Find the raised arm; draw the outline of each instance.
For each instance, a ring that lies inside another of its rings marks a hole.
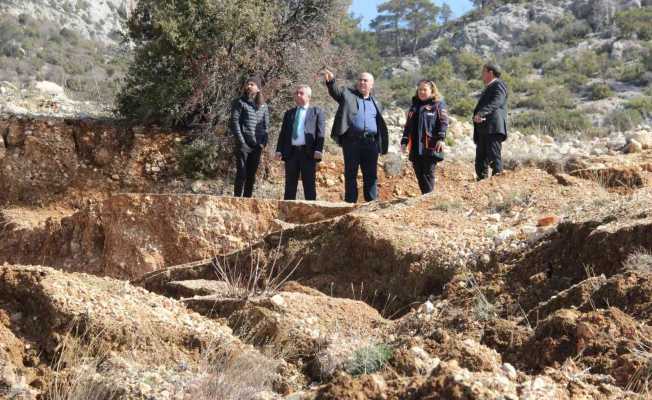
[[[324,80],[328,90],[329,94],[333,99],[339,103],[342,99],[343,95],[343,88],[337,87],[335,77],[333,73],[330,70],[326,69],[324,71]]]

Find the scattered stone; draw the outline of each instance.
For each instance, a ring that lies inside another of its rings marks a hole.
[[[219,295],[228,296],[231,290],[230,286],[227,282],[216,280],[210,280],[198,279],[196,280],[174,281],[167,283],[168,290],[167,293],[172,296],[178,298],[185,297],[185,298],[197,296]]]
[[[94,159],[96,164],[101,167],[104,167],[110,164],[113,159],[113,156],[111,152],[105,148],[100,148],[96,150]]]
[[[495,213],[491,214],[487,217],[489,221],[496,222],[500,222],[502,218],[500,213]]]
[[[494,238],[495,244],[499,245],[505,242],[510,239],[515,235],[515,231],[511,229],[507,229],[502,231]]]
[[[45,94],[53,96],[57,96],[65,98],[65,93],[64,88],[57,84],[53,82],[47,81],[37,81],[34,85],[35,89]]]
[[[426,314],[431,314],[434,312],[435,308],[433,304],[433,303],[428,300],[429,301],[424,302],[419,308],[419,312]]]
[[[556,216],[548,216],[540,218],[537,222],[537,227],[545,227],[553,225],[559,222],[559,218]]]
[[[643,148],[642,144],[637,141],[633,139],[631,139],[627,145],[625,147],[624,152],[628,154],[635,153],[640,153],[643,149]]]
[[[391,177],[401,175],[403,166],[403,161],[400,154],[394,153],[388,153],[384,158],[384,162],[383,167],[385,172],[387,176]]]
[[[503,363],[501,369],[510,380],[515,381],[518,377],[518,375],[516,369],[509,363]]]

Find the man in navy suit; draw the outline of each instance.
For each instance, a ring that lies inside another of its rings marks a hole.
[[[295,107],[287,111],[284,115],[281,130],[276,149],[276,158],[285,162],[285,183],[284,200],[295,200],[299,177],[302,180],[305,200],[316,200],[316,166],[322,157],[325,133],[325,118],[324,113],[320,108],[310,106],[310,100],[312,92],[310,87],[306,85],[299,85],[294,93]]]
[[[476,154],[475,165],[477,180],[488,178],[488,166],[491,166],[493,176],[502,173],[502,142],[507,139],[507,113],[508,91],[506,84],[500,78],[501,72],[498,66],[493,63],[483,65],[482,78],[485,88],[481,95],[473,114],[474,130],[473,138],[476,145]]]

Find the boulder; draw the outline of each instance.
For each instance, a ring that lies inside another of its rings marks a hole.
[[[38,81],[34,83],[34,88],[42,93],[47,95],[54,96],[65,97],[65,93],[64,88],[57,84],[53,82],[47,81]]]
[[[397,176],[401,174],[403,169],[403,160],[400,154],[394,153],[388,153],[384,158],[383,168],[386,175],[390,177]]]
[[[639,153],[643,150],[643,146],[641,143],[634,139],[629,139],[627,144],[624,149],[625,153],[630,154],[635,153]]]
[[[398,77],[407,74],[411,74],[420,71],[421,67],[421,63],[418,56],[412,56],[410,57],[406,57],[402,59],[397,66],[387,69],[384,74],[388,78]]]
[[[570,3],[570,9],[577,19],[583,19],[588,21],[594,30],[600,31],[610,27],[617,12],[630,8],[641,8],[641,0],[577,0]]]
[[[625,135],[629,143],[636,142],[640,145],[641,150],[644,149],[652,149],[652,132],[642,130],[638,131]]]

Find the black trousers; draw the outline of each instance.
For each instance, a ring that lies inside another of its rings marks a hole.
[[[502,149],[502,143],[503,137],[500,135],[483,135],[479,135],[478,141],[476,144],[475,171],[476,169],[477,180],[481,180],[488,177],[488,167],[491,167],[493,176],[494,175],[501,173],[503,169],[502,164],[502,157],[501,153]]]
[[[413,168],[422,194],[426,194],[431,192],[434,190],[435,182],[435,168],[437,163],[434,157],[415,155],[412,162]]]
[[[378,144],[374,138],[364,138],[347,132],[342,141],[345,169],[345,201],[351,203],[356,203],[358,198],[357,181],[358,170],[361,169],[363,177],[363,192],[365,201],[370,201],[374,200],[378,197],[377,180],[377,164],[379,153],[379,149]]]
[[[314,153],[304,146],[293,146],[291,154],[285,162],[285,183],[284,200],[295,200],[299,178],[301,178],[303,187],[305,200],[316,200],[316,165],[317,161],[314,158]]]
[[[240,150],[236,150],[236,172],[234,192],[234,196],[239,197],[252,197],[256,174],[261,159],[262,149],[257,148],[247,152]]]

